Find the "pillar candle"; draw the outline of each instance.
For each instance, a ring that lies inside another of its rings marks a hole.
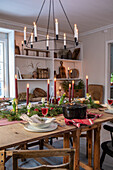
[[[86,93],[88,93],[88,75],[86,75]]]
[[[71,84],[69,84],[69,102],[71,102]]]
[[[54,97],[56,100],[56,78],[54,78]]]
[[[30,104],[29,103],[29,84],[27,84],[27,88],[26,99],[26,105]]]
[[[72,82],[72,98],[74,98],[74,79]]]
[[[69,78],[69,66],[68,68],[68,80]]]
[[[48,78],[47,83],[47,102],[49,102],[49,86],[50,80]]]
[[[15,75],[15,98],[18,99],[18,93],[17,80],[17,75]]]

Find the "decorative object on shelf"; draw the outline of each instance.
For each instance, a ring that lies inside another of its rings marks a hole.
[[[68,50],[67,55],[67,59],[72,59],[72,54],[71,50]]]
[[[47,68],[37,68],[37,72],[39,80],[40,79],[48,79],[49,77],[49,69]]]
[[[69,78],[78,78],[79,76],[79,71],[76,69],[70,69],[69,72]]]
[[[18,98],[19,101],[26,101],[26,92],[21,92],[23,93],[19,93]],[[31,99],[35,97],[33,94],[29,93],[29,101],[33,100]]]
[[[48,56],[49,58],[49,54],[50,52],[46,50],[37,49],[31,48],[33,49],[29,48],[24,48],[25,52],[26,50],[26,55],[29,55],[29,53],[27,52],[32,51],[36,52],[36,56],[39,56],[39,53],[43,53],[44,54],[45,53],[47,58]]]
[[[37,31],[37,27],[39,23],[40,16],[44,8],[46,3],[44,2],[48,2],[48,1],[44,0],[43,1],[43,2],[40,10],[35,22],[33,22],[33,26],[34,25],[31,33],[28,39],[28,42],[26,39],[26,27],[24,27],[24,43],[29,49],[29,47],[33,48],[34,43],[37,43],[37,47],[40,46],[39,43],[45,42],[45,48],[48,50],[55,50],[53,51],[59,50],[57,46],[57,45],[52,48],[49,45],[50,40],[53,44],[54,41],[55,45],[58,42],[62,43],[62,48],[64,45],[64,49],[69,49],[74,48],[79,44],[78,41],[78,31],[76,23],[73,28],[68,17],[61,1],[62,0],[58,0],[59,4],[60,5],[65,17],[71,31],[72,31],[73,37],[72,39],[68,39],[66,36],[66,33],[64,33],[64,38],[60,37],[59,34],[58,23],[58,19],[56,19],[55,12],[55,4],[54,6],[55,0],[49,0],[49,10],[48,17],[47,32],[45,36],[46,37],[42,39],[38,39]],[[50,36],[49,38],[49,31],[50,33],[49,27],[50,29],[51,17],[52,19],[53,17],[53,22],[52,24],[54,32],[55,37],[51,38]],[[53,12],[52,18],[51,16],[51,11]],[[69,44],[70,42],[70,46]],[[61,27],[61,24],[60,25]]]
[[[16,45],[16,39],[15,41],[15,54],[19,54],[20,56],[20,50],[19,46]]]
[[[66,71],[64,65],[63,67],[63,63],[64,62],[60,61],[61,66],[59,68],[59,72],[60,78],[66,78]]]
[[[33,71],[32,76],[33,79],[37,79],[38,77],[38,75],[36,71]]]
[[[27,84],[27,88],[26,99],[26,105],[30,104],[29,103],[29,84]]]
[[[17,79],[17,75],[15,75],[15,98],[18,99],[18,92]]]
[[[33,92],[35,98],[36,96],[36,98],[39,97],[46,97],[47,95],[47,94],[43,89],[39,88],[35,88]]]
[[[68,50],[64,49],[60,49],[58,52],[59,58],[63,59],[67,59],[69,57],[67,56]]]
[[[73,52],[72,57],[73,60],[79,60],[80,48],[76,48]]]
[[[22,50],[21,54],[24,55],[24,50],[23,45],[24,47],[23,40],[22,42]]]
[[[19,68],[17,67],[16,66],[16,71],[17,79],[22,79],[22,76]]]
[[[30,74],[22,74],[22,79],[32,79],[32,75]]]
[[[74,84],[74,98],[79,97],[83,97],[84,93],[83,95],[84,88],[84,84],[83,80],[78,81],[80,82]],[[73,82],[71,81],[66,80],[61,83],[62,87],[64,90],[66,94],[66,96],[69,96],[69,84],[70,84]]]

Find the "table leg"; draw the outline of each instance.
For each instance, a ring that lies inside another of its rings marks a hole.
[[[75,150],[75,156],[74,165],[74,169],[79,170],[79,159],[80,145],[80,129],[78,129],[72,133],[73,135],[73,147]]]
[[[65,148],[69,148],[70,147],[69,144],[69,137],[70,137],[69,133],[65,133],[64,135],[63,146]],[[65,156],[63,159],[63,163],[65,163],[69,162],[69,156]]]
[[[88,165],[91,166],[92,166],[92,130],[88,130],[90,131],[87,131],[87,135],[88,147]]]
[[[0,153],[0,170],[5,170],[6,168],[5,167],[5,163],[6,155],[5,150],[1,150]]]
[[[94,170],[100,170],[100,132],[101,126],[100,125],[95,129],[94,130]]]

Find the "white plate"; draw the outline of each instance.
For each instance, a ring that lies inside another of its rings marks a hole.
[[[113,110],[112,110],[107,109],[103,111],[106,113],[112,113],[113,115]]]
[[[59,126],[55,123],[51,123],[49,127],[47,128],[43,128],[43,129],[32,126],[28,123],[29,124],[25,124],[24,129],[28,130],[26,131],[37,132],[47,132],[52,131],[58,128],[56,127]]]

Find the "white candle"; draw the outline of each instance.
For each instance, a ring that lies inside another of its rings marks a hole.
[[[24,27],[24,41],[26,41],[26,27]]]
[[[31,46],[33,43],[33,33],[31,33]]]
[[[33,22],[34,26],[34,36],[37,37],[37,27],[35,22]]]
[[[64,32],[64,46],[66,46],[66,34]]]
[[[78,30],[77,28],[76,32],[77,36],[76,34],[77,41],[78,43]]]
[[[76,39],[77,35],[77,26],[78,25],[74,24],[74,36]]]
[[[58,21],[59,20],[55,19],[55,23],[56,31],[56,35],[58,35]]]
[[[46,46],[49,47],[49,35],[47,35]]]

